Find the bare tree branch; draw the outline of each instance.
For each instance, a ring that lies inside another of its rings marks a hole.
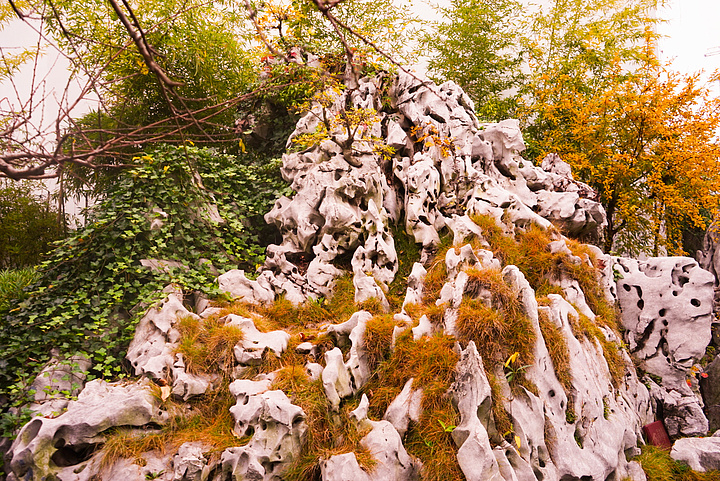
[[[152,52],[152,48],[146,41],[140,29],[134,27],[118,4],[116,0],[107,0],[113,8],[134,42],[139,52],[143,58],[149,70],[155,74],[161,82],[170,88],[178,87],[184,85],[182,82],[178,82],[170,79],[160,66],[155,60]]]

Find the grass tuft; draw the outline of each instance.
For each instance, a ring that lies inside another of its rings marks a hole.
[[[40,278],[37,270],[30,268],[23,268],[21,269],[8,269],[0,270],[0,315],[3,315],[16,307],[20,302],[28,297],[28,293],[24,290]]]
[[[539,325],[555,371],[556,376],[563,387],[567,396],[569,396],[572,389],[572,377],[570,367],[570,356],[567,341],[558,327],[549,319],[544,311],[539,310]]]
[[[411,332],[408,330],[398,337],[394,353],[379,364],[374,375],[364,389],[370,401],[369,413],[372,418],[381,419],[388,406],[400,392],[408,379],[414,378],[413,388],[423,388],[422,411],[420,422],[410,426],[405,438],[405,447],[410,454],[419,458],[424,464],[423,480],[460,480],[464,479],[456,458],[456,450],[450,433],[443,429],[440,420],[447,426],[456,425],[459,420],[459,414],[446,394],[453,380],[458,357],[453,348],[456,341],[451,337],[439,334],[414,341]]]
[[[570,323],[573,333],[579,340],[582,336],[589,340],[596,339],[600,344],[611,376],[611,380],[614,387],[618,388],[625,374],[625,363],[620,352],[622,348],[620,344],[608,340],[598,325],[586,316],[580,313],[578,319],[570,315]]]
[[[354,452],[361,467],[369,471],[375,465],[375,460],[367,449],[360,445],[359,441],[365,433],[359,432],[348,419],[349,411],[357,407],[357,399],[344,400],[340,413],[334,413],[326,396],[321,380],[311,381],[303,366],[296,366],[283,367],[277,374],[271,389],[280,389],[285,392],[294,404],[298,405],[304,410],[308,426],[307,443],[301,455],[289,469],[284,478],[289,481],[315,479],[319,474],[319,460],[333,455]]]
[[[181,340],[176,352],[183,354],[185,365],[190,372],[197,373],[203,372],[208,373],[222,373],[231,369],[235,362],[233,349],[243,338],[243,330],[236,326],[228,325],[218,316],[212,316],[204,320],[191,317],[185,317],[180,319],[177,326],[181,334]]]
[[[165,405],[172,414],[169,422],[159,430],[152,432],[142,432],[120,428],[113,430],[109,435],[103,448],[102,466],[113,465],[119,458],[133,459],[136,464],[142,464],[142,454],[152,450],[158,450],[163,453],[167,450],[177,450],[184,442],[200,441],[210,447],[209,454],[219,459],[221,452],[230,447],[241,446],[248,443],[251,437],[238,438],[233,432],[235,421],[229,409],[236,401],[229,391],[227,383],[224,383],[220,388],[200,398],[180,405],[169,400]]]
[[[487,305],[488,299],[476,299],[466,298],[459,308],[456,329],[460,340],[467,342],[474,341],[481,356],[487,362],[503,364],[516,351],[519,355],[513,364],[518,366],[531,365],[534,361],[535,332],[530,320],[525,314],[516,292],[502,278],[501,271],[494,269],[477,269],[473,268],[466,271],[469,277],[465,290],[473,293],[486,292],[490,294],[489,305]],[[521,369],[511,386],[516,390],[518,385],[523,385],[533,392],[536,391]]]
[[[693,471],[685,464],[674,460],[670,456],[669,452],[660,448],[649,445],[642,446],[642,454],[635,459],[641,464],[646,475],[648,481],[717,481],[720,477],[720,471],[709,471],[704,473]]]

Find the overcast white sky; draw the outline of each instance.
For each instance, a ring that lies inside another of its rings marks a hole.
[[[675,70],[687,72],[694,72],[702,69],[710,71],[720,67],[720,0],[672,0],[668,8],[663,9],[660,13],[661,18],[665,18],[669,20],[659,28],[659,32],[667,36],[660,43],[661,52],[664,60],[671,60]],[[716,48],[718,54],[710,56],[705,56],[712,48]]]

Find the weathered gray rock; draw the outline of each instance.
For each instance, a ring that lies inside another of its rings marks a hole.
[[[278,358],[287,347],[290,338],[289,334],[281,330],[277,330],[266,333],[259,331],[256,327],[252,319],[232,314],[224,317],[226,325],[235,326],[241,329],[243,333],[243,339],[235,346],[234,350],[235,358],[240,364],[247,365],[259,364],[262,360],[265,353],[269,351]]]
[[[348,359],[346,366],[350,373],[353,392],[359,391],[369,379],[371,373],[368,359],[365,347],[365,334],[367,322],[372,319],[372,315],[364,311],[354,314],[358,319],[357,323],[350,333],[349,338],[351,342],[351,346]]]
[[[371,481],[393,480],[402,481],[412,481],[420,479],[421,463],[409,455],[403,446],[401,437],[389,421],[369,421],[372,427],[371,431],[361,439],[360,444],[368,449],[377,462],[369,477]]]
[[[188,442],[182,444],[178,449],[177,453],[173,458],[173,481],[201,481],[204,468],[207,466],[207,460],[203,453],[208,448],[200,442]]]
[[[345,481],[349,480],[358,481],[370,481],[371,478],[367,472],[361,468],[354,453],[344,453],[346,454],[334,455],[329,458],[320,461],[321,476],[323,481]]]
[[[66,412],[55,418],[35,418],[23,427],[9,452],[11,473],[8,479],[39,480],[54,477],[66,481],[78,479],[74,471],[87,462],[97,446],[104,441],[103,433],[112,427],[123,426],[143,426],[150,423],[164,424],[169,416],[159,408],[159,399],[152,393],[148,382],[128,384],[109,384],[99,379],[88,383],[80,393],[77,400],[69,403]]]
[[[411,329],[413,335],[413,339],[416,341],[423,337],[432,335],[433,329],[432,324],[427,316],[423,315],[418,322],[417,326]]]
[[[92,364],[90,360],[80,354],[63,359],[56,355],[41,371],[31,385],[30,389],[36,391],[33,397],[34,402],[26,406],[41,415],[46,416],[58,415],[67,407],[70,397],[77,396],[83,387],[87,372]]]
[[[461,420],[457,427],[452,431],[452,437],[458,449],[457,460],[467,480],[502,480],[498,464],[491,446],[487,431],[487,425],[491,420],[491,411],[492,403],[490,386],[486,376],[483,363],[472,340],[465,350],[460,350],[460,359],[456,368],[455,381],[450,389],[453,401],[461,415]]]
[[[424,280],[427,273],[426,269],[424,268],[422,264],[416,262],[413,265],[411,273],[408,277],[408,285],[402,307],[404,312],[407,305],[421,305],[424,293]]]
[[[354,453],[335,455],[326,460],[321,460],[320,465],[323,481],[332,480],[361,479],[371,481],[398,480],[405,481],[420,480],[421,462],[408,455],[402,443],[402,437],[388,420],[372,421],[367,418],[369,403],[368,397],[364,393],[358,407],[350,413],[350,419],[354,421],[358,430],[369,431],[361,440],[360,444],[370,451],[376,462],[370,471],[365,471],[360,468]]]
[[[673,459],[683,462],[689,466],[693,471],[705,472],[713,470],[720,471],[720,437],[714,437],[696,438],[685,438],[679,439],[674,443],[670,454]]]
[[[341,350],[337,347],[325,353],[325,361],[326,365],[322,372],[322,379],[325,392],[327,397],[335,411],[338,411],[341,399],[348,396],[352,395],[353,392],[350,378],[350,374],[343,360],[343,355]]]
[[[172,376],[173,380],[172,389],[172,394],[186,401],[192,397],[199,396],[205,393],[212,384],[217,378],[217,376],[203,375],[197,375],[187,372],[183,356],[181,353],[176,353],[175,356],[176,361],[173,365]]]
[[[232,269],[218,277],[219,289],[222,292],[226,292],[234,297],[250,303],[257,304],[274,302],[275,294],[268,284],[262,283],[263,277],[256,280],[248,280],[243,270]]]
[[[694,260],[681,257],[664,258],[652,258],[645,261],[618,259],[616,268],[622,277],[617,282],[617,294],[622,312],[622,322],[631,352],[641,360],[641,367],[650,373],[661,377],[662,390],[655,388],[652,392],[657,401],[662,403],[665,416],[665,423],[671,436],[683,435],[687,436],[707,433],[708,423],[702,410],[702,401],[686,383],[691,367],[703,356],[711,338],[714,278],[710,273],[700,268]]]
[[[266,481],[275,481],[280,480],[292,461],[297,458],[303,445],[307,429],[304,411],[299,406],[293,405],[284,393],[278,390],[269,390],[271,382],[267,380],[261,381],[237,380],[230,384],[231,394],[236,397],[237,403],[229,409],[236,421],[234,432],[239,436],[253,436],[246,446],[226,449],[222,454],[221,463],[223,472],[230,473],[235,480],[256,479]]]
[[[576,338],[572,332],[571,318],[579,318],[579,312],[560,295],[550,294],[551,305],[542,308],[551,322],[558,326],[568,346],[573,390],[570,399],[558,381],[541,332],[533,320],[538,337],[535,350],[536,362],[527,372],[539,390],[539,399],[529,392],[512,400],[510,410],[514,425],[520,427],[521,446],[519,451],[535,470],[539,470],[552,479],[568,477],[603,480],[612,475],[624,480],[632,470],[626,459],[642,440],[642,426],[653,420],[652,405],[648,391],[631,372],[627,371],[619,390],[615,391],[601,345],[592,338]],[[538,419],[544,410],[546,426],[539,424]],[[633,368],[630,359],[624,358],[627,369]],[[552,433],[552,440],[547,440],[544,433]],[[613,341],[610,332],[604,332],[607,339]],[[568,409],[574,413],[575,420],[568,416]]]
[[[392,402],[388,407],[382,419],[390,422],[402,438],[407,430],[410,422],[419,423],[421,414],[421,404],[423,392],[422,388],[413,389],[414,378],[410,378],[404,386],[401,392]]]
[[[167,288],[168,295],[162,302],[159,308],[155,307],[150,308],[137,326],[134,338],[129,347],[127,357],[134,369],[136,375],[145,375],[155,379],[163,379],[169,382],[175,360],[173,351],[177,347],[180,337],[180,332],[174,327],[179,317],[199,317],[186,309],[182,302],[182,293],[171,288]]]

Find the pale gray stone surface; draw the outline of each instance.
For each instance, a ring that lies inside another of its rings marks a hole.
[[[405,434],[411,421],[415,423],[419,423],[421,414],[421,405],[423,393],[423,388],[413,388],[414,378],[410,378],[406,383],[400,393],[391,403],[384,414],[383,419],[390,422],[394,427],[402,439]]]
[[[323,481],[370,481],[369,474],[359,466],[355,453],[344,453],[346,454],[334,455],[329,458],[320,461],[321,476]]]
[[[233,314],[230,314],[224,318],[226,325],[235,326],[241,329],[243,333],[243,339],[235,346],[234,350],[235,358],[240,364],[247,365],[259,364],[262,360],[265,354],[272,355],[280,357],[283,351],[287,349],[290,336],[287,332],[281,330],[277,330],[265,333],[258,330],[255,326],[253,319]]]
[[[170,375],[175,361],[173,353],[179,342],[180,334],[175,325],[179,317],[199,317],[186,309],[182,302],[182,293],[168,288],[168,295],[162,302],[159,308],[155,307],[150,308],[137,326],[134,338],[129,347],[127,357],[134,369],[136,375],[145,375],[155,379],[164,379],[170,382]]]
[[[713,315],[714,276],[701,268],[693,259],[682,257],[662,258],[652,258],[642,261],[619,258],[615,269],[619,274],[617,284],[617,296],[622,312],[622,320],[630,350],[641,362],[641,367],[648,372],[661,378],[661,384],[652,390],[653,397],[663,405],[664,420],[670,436],[689,436],[706,434],[709,424],[702,410],[702,400],[687,384],[692,366],[705,354],[705,350],[711,339],[711,327]]]
[[[200,442],[188,442],[182,444],[178,449],[177,453],[173,458],[173,481],[201,481],[203,470],[207,465],[207,460],[203,453],[209,449]]]
[[[683,462],[695,471],[704,472],[712,470],[720,470],[720,437],[714,437],[696,438],[682,438],[674,442],[670,455],[673,459]]]
[[[325,353],[325,361],[326,365],[322,372],[322,380],[325,392],[334,410],[338,410],[342,398],[349,396],[353,393],[351,382],[350,374],[343,360],[343,355],[341,350],[337,347]]]
[[[219,289],[222,292],[226,292],[232,296],[250,303],[257,304],[273,302],[276,295],[269,285],[265,285],[259,280],[249,280],[245,275],[244,271],[235,269],[227,272],[218,277]]]
[[[477,352],[474,342],[470,341],[466,349],[460,351],[460,359],[456,368],[456,379],[450,389],[453,401],[461,415],[460,423],[452,432],[452,437],[458,449],[457,460],[467,480],[474,480],[483,481],[503,479],[499,469],[498,462],[491,447],[487,429],[487,423],[491,422],[491,409],[492,403],[490,386],[486,376],[482,360]]]
[[[237,403],[229,409],[236,421],[234,432],[239,436],[252,436],[250,442],[245,446],[226,449],[221,456],[222,472],[231,474],[234,480],[256,479],[266,481],[279,481],[292,461],[297,458],[304,443],[307,430],[304,411],[299,406],[293,405],[283,391],[269,389],[271,384],[270,380],[255,381],[237,380],[230,384],[231,394],[236,397]]]
[[[80,480],[74,471],[89,460],[96,446],[104,441],[103,433],[110,428],[118,426],[143,426],[150,423],[161,424],[166,422],[168,415],[160,409],[158,400],[153,394],[147,381],[129,384],[110,384],[100,380],[95,380],[88,383],[80,393],[77,400],[69,403],[66,412],[55,418],[35,418],[23,427],[9,452],[10,460],[11,480],[29,479],[36,480],[54,476],[63,481]]]

